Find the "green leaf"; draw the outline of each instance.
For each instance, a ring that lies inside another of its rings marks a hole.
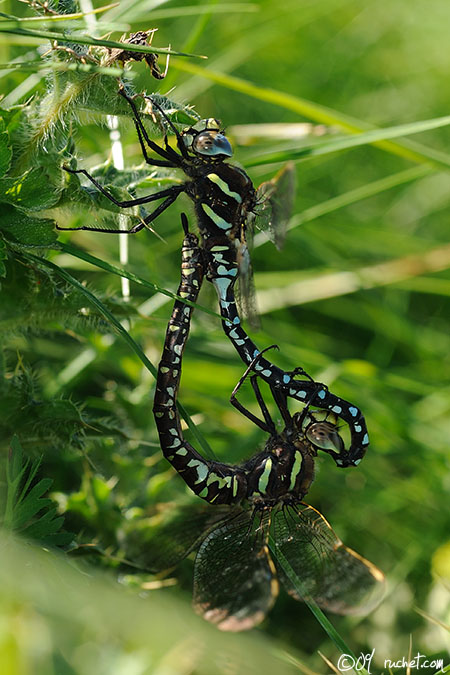
[[[30,211],[38,211],[52,207],[59,201],[59,190],[55,190],[54,186],[50,182],[49,177],[43,167],[28,170],[19,177],[0,179],[0,201],[8,203]]]
[[[43,538],[58,531],[63,524],[64,520],[63,516],[56,517],[56,507],[53,507],[46,512],[39,520],[25,528],[24,533],[28,536],[35,538]],[[40,500],[45,501],[52,503],[51,500]]]
[[[89,74],[99,74],[117,78],[123,76],[124,70],[118,67],[103,67],[98,65],[79,62],[72,63],[64,61],[41,61],[35,60],[33,61],[19,62],[12,64],[0,64],[0,70],[5,69],[13,69],[14,71],[29,72],[56,71],[74,71]],[[127,78],[133,77],[133,73],[127,73]]]
[[[9,136],[5,131],[0,134],[0,177],[6,174],[10,166],[12,156],[12,152],[9,140]]]
[[[4,204],[0,210],[0,229],[4,232],[6,237],[25,247],[48,247],[53,245],[57,239],[54,222],[49,219],[41,219],[34,216],[30,216],[20,210]]]
[[[13,481],[22,475],[22,448],[18,438],[15,434],[11,440],[10,447],[9,461],[8,465],[10,473],[9,472],[8,481]]]
[[[57,511],[53,501],[44,495],[53,483],[52,478],[43,478],[31,487],[40,465],[41,459],[35,459],[30,466],[30,459],[24,459],[21,445],[17,436],[13,435],[10,446],[10,451],[6,468],[6,479],[7,491],[5,508],[2,520],[4,526],[43,543],[52,543],[56,545],[65,545],[73,538],[71,534],[59,532],[63,524],[63,516],[57,516]]]

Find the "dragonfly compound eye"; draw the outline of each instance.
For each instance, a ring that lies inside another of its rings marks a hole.
[[[232,156],[233,152],[230,143],[224,134],[222,134],[215,130],[208,129],[198,134],[194,139],[192,145],[193,151],[197,154],[207,156],[214,156],[223,155],[228,157]]]
[[[325,421],[320,422],[315,422],[309,425],[306,430],[306,436],[309,441],[319,448],[325,450],[334,450],[340,453],[344,448],[344,443],[340,435],[338,434],[334,425]]]

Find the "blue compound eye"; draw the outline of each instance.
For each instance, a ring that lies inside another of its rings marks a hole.
[[[324,450],[332,450],[340,452],[344,449],[344,443],[340,435],[337,433],[335,425],[325,421],[321,422],[314,422],[308,426],[305,433],[308,440],[317,447]]]
[[[230,144],[226,136],[215,130],[205,130],[197,135],[193,141],[192,148],[195,153],[206,156],[214,156],[223,155],[228,157],[232,156],[233,152]]]

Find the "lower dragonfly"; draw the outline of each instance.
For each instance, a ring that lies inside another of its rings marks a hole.
[[[230,401],[242,413],[270,435],[263,450],[239,466],[205,459],[184,439],[177,404],[183,353],[187,341],[193,308],[177,299],[168,325],[162,358],[159,366],[153,410],[163,453],[191,490],[215,508],[206,507],[182,512],[187,521],[179,520],[176,528],[171,523],[169,532],[156,532],[154,542],[169,541],[171,567],[199,545],[195,562],[193,604],[198,613],[222,630],[235,631],[250,629],[262,621],[274,603],[279,591],[278,578],[295,599],[313,601],[329,611],[345,614],[367,612],[378,603],[383,592],[384,578],[379,569],[343,544],[320,513],[302,501],[314,480],[314,464],[317,450],[307,430],[322,423],[309,416],[307,408],[292,417],[287,408],[285,395],[275,388],[271,391],[285,424],[283,431],[278,433],[262,396],[256,373],[249,376],[263,419],[245,409],[235,396],[255,364],[249,366],[233,391]],[[181,281],[177,295],[188,301],[196,303],[204,272],[203,251],[199,248],[197,236],[187,231],[187,218],[182,218],[186,235],[183,243]],[[322,434],[338,434],[328,423],[322,430]]]

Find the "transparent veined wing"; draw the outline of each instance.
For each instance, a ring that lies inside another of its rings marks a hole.
[[[302,503],[295,506],[281,506],[274,509],[272,514],[271,531],[275,545],[274,558],[280,580],[292,596],[297,600],[312,599],[322,608],[339,614],[361,614],[370,612],[382,599],[385,584],[384,575],[377,567],[343,544],[324,517],[312,507]]]
[[[296,174],[294,162],[289,162],[270,180],[262,183],[257,190],[257,200],[254,212],[254,226],[258,229],[266,232],[269,237],[279,250],[283,246],[287,225],[292,214],[294,204],[296,188]]]
[[[143,568],[156,572],[174,567],[192,551],[197,548],[210,531],[214,528],[224,519],[229,517],[233,510],[227,506],[213,506],[198,502],[174,508],[172,504],[167,504],[157,515],[137,521],[132,521],[125,536],[125,546],[126,556],[131,559]]]
[[[284,240],[287,226],[293,207],[295,195],[295,182],[296,176],[294,164],[290,161],[270,180],[262,183],[258,188],[256,194],[256,203],[253,211],[248,214],[241,236],[241,240],[237,243],[237,260],[239,269],[238,286],[236,290],[236,297],[239,315],[248,319],[251,327],[257,331],[259,324],[251,261],[249,251],[251,247],[254,228],[266,231],[269,237],[278,248],[282,247]]]
[[[239,272],[238,283],[235,287],[235,295],[238,311],[238,315],[242,318],[247,319],[252,329],[257,330],[260,328],[256,300],[253,272],[247,241],[244,240],[239,243],[237,250],[237,260]]]
[[[220,630],[237,631],[249,629],[261,622],[271,608],[278,593],[278,585],[273,564],[265,541],[267,529],[262,521],[268,519],[268,514],[264,512],[254,513],[241,510],[239,514],[223,523],[206,537],[199,549],[195,563],[194,574],[194,594],[193,601],[195,610],[207,620],[215,624]]]

